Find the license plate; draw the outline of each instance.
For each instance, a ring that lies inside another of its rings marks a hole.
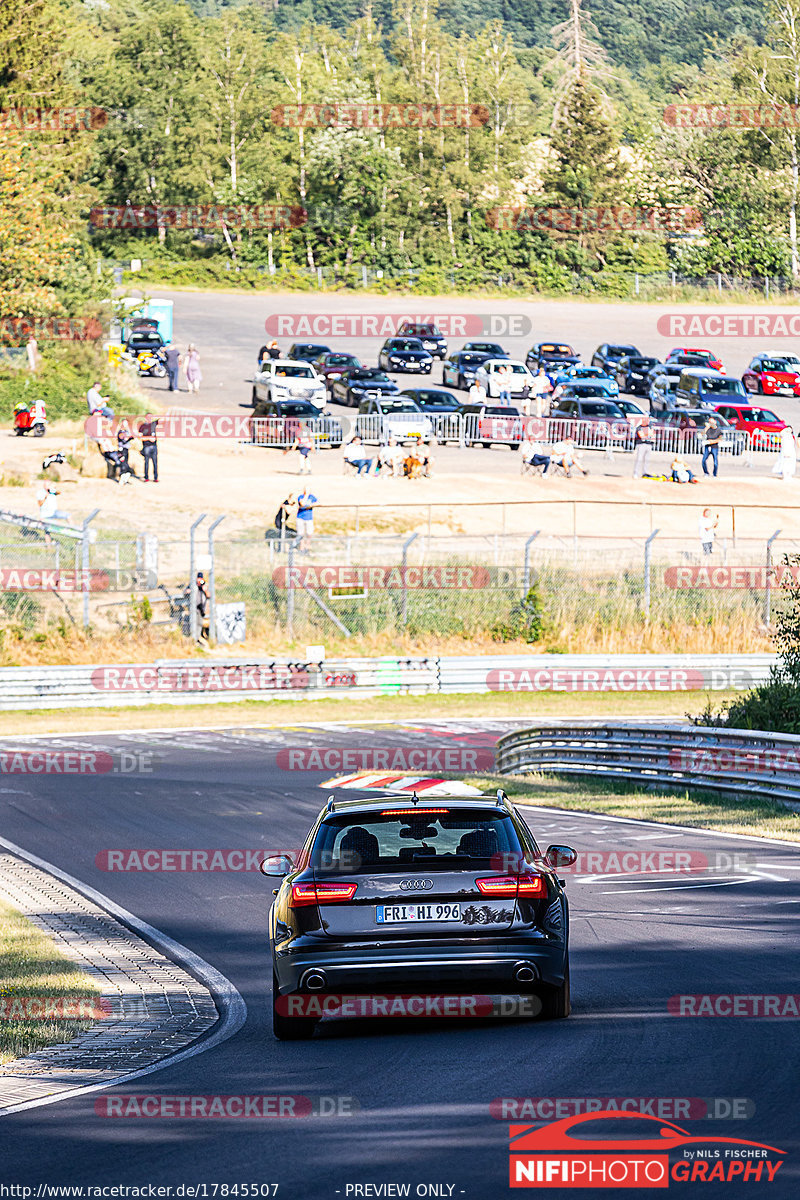
[[[782,385],[777,389],[780,394],[792,395],[794,392],[794,388],[788,385]]]
[[[457,903],[414,903],[415,904],[379,905],[376,909],[376,923],[387,923],[461,921],[461,905]]]

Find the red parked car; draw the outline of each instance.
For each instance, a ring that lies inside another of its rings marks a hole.
[[[800,396],[800,363],[794,355],[782,356],[773,356],[761,354],[755,356],[741,378],[747,392],[769,395],[789,395]]]
[[[697,364],[722,372],[723,370],[723,365],[721,361],[712,351],[702,348],[683,346],[685,347],[676,347],[671,350],[665,361],[668,363],[678,358],[679,356],[688,355],[696,356],[704,360],[702,364]]]
[[[777,436],[788,425],[771,410],[755,406],[726,403],[714,404],[714,410],[737,429],[750,434],[754,445],[777,445]]]

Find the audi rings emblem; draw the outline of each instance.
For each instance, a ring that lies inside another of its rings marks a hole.
[[[410,879],[401,881],[400,886],[400,890],[408,891],[423,890],[430,890],[433,886],[433,879],[422,878],[420,879]]]

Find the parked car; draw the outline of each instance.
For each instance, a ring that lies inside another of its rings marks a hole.
[[[310,1039],[323,1012],[324,993],[440,993],[444,990],[527,993],[537,997],[541,1020],[569,1017],[569,911],[560,871],[576,862],[577,851],[559,844],[540,849],[527,824],[502,790],[495,797],[388,799],[383,796],[341,801],[330,798],[312,824],[301,856],[280,854],[264,858],[261,873],[281,880],[269,913],[272,977],[273,1033],[280,1040]]]
[[[333,380],[340,378],[344,371],[360,367],[361,363],[357,357],[348,353],[328,351],[314,359],[312,364],[317,372],[325,381],[329,391]]]
[[[649,391],[650,413],[654,414],[672,409],[677,406],[676,394],[680,375],[672,372],[662,372],[654,375]]]
[[[261,402],[288,399],[309,401],[318,410],[322,410],[327,402],[327,392],[325,381],[318,374],[310,362],[282,359],[265,359],[262,363],[262,369],[253,376],[252,400],[253,406],[257,407]]]
[[[697,407],[713,403],[724,398],[729,398],[734,401],[740,399],[745,403],[747,394],[741,379],[723,375],[711,368],[688,368],[680,377],[676,391],[676,399],[692,407]]]
[[[286,358],[292,360],[312,362],[320,356],[331,352],[330,347],[324,344],[308,343],[296,343],[292,345],[287,353]]]
[[[701,434],[713,417],[722,430],[721,449],[727,450],[735,456],[741,455],[746,446],[747,439],[745,434],[737,430],[722,416],[709,407],[702,409],[675,409],[661,414],[653,424],[653,428],[664,430],[679,430],[679,441],[689,443],[695,435]]]
[[[471,340],[465,343],[461,350],[481,354],[488,358],[509,358],[508,354],[500,344],[496,342]]]
[[[671,362],[688,355],[702,359],[704,365],[721,372],[723,371],[723,366],[721,360],[711,351],[705,348],[689,347],[677,347],[672,349],[667,356],[666,361]]]
[[[435,435],[438,441],[445,443],[449,441],[460,443],[461,437],[461,422],[459,418],[462,411],[462,403],[450,393],[436,388],[416,387],[418,388],[404,388],[400,395],[410,398],[433,422]]]
[[[416,403],[408,397],[399,395],[362,399],[359,405],[359,416],[373,416],[381,418],[380,427],[376,432],[381,440],[394,437],[398,443],[420,440],[429,443],[434,435],[433,424],[430,417],[424,414]],[[367,432],[363,435],[368,438],[371,434]]]
[[[535,373],[542,366],[549,375],[551,369],[568,366],[573,366],[581,363],[581,356],[577,354],[572,346],[566,343],[548,342],[542,342],[531,347],[526,356],[525,364],[531,372]]]
[[[459,413],[463,410],[461,402],[449,392],[440,389],[420,387],[422,388],[404,388],[399,395],[408,397],[414,401],[422,411],[429,414],[438,413]]]
[[[342,445],[344,435],[343,424],[336,417],[321,417],[316,407],[307,401],[291,400],[269,401],[265,400],[258,403],[253,416],[268,419],[268,424],[259,428],[255,439],[258,444],[267,445],[271,444],[284,445],[292,442],[300,433],[304,427],[310,429],[317,447]]]
[[[135,356],[141,352],[148,351],[157,353],[165,348],[165,342],[158,330],[149,325],[133,326],[125,343],[125,352],[130,355]]]
[[[640,405],[626,397],[616,396],[614,402],[623,412],[627,418],[635,418],[633,419],[643,418],[648,415]]]
[[[620,360],[627,357],[642,357],[641,353],[635,346],[628,344],[616,344],[602,343],[595,351],[591,360],[591,365],[603,368],[609,372],[615,374]]]
[[[771,410],[747,404],[736,404],[724,402],[714,405],[715,411],[728,421],[732,426],[750,436],[753,445],[774,445],[777,441],[777,436],[788,425]]]
[[[433,323],[426,323],[407,321],[401,324],[397,330],[395,336],[420,338],[424,347],[433,357],[444,359],[447,355],[447,342],[438,327]]]
[[[800,360],[792,360],[793,356],[759,354],[754,357],[743,374],[742,381],[747,392],[756,394],[800,396]]]
[[[620,392],[644,396],[648,395],[651,382],[648,378],[649,372],[661,363],[656,357],[639,355],[641,356],[627,356],[620,359],[617,365],[616,378]]]
[[[431,373],[433,361],[433,355],[425,349],[420,339],[407,337],[394,337],[386,340],[378,355],[378,366],[387,371],[392,371],[396,373]]]
[[[512,398],[528,398],[533,382],[533,377],[526,365],[519,360],[509,359],[489,359],[479,366],[475,374],[475,379],[483,384],[486,391],[487,399],[498,397],[501,391],[501,376],[497,373],[503,368],[507,368],[511,371],[510,392]]]
[[[468,390],[474,379],[478,367],[488,360],[491,356],[481,352],[466,350],[462,350],[451,355],[442,362],[442,385],[464,390]]]
[[[601,392],[600,396],[565,395],[551,407],[548,419],[575,422],[575,430],[570,432],[578,445],[605,445],[610,442],[628,446],[632,436],[632,427],[623,411],[607,394]]]
[[[489,448],[494,444],[509,445],[511,449],[518,449],[524,437],[524,417],[518,409],[508,406],[485,404],[465,404],[462,409],[465,426],[464,442],[469,446],[480,445],[484,448]]]
[[[352,407],[358,407],[362,399],[398,393],[400,387],[379,368],[362,366],[345,371],[339,378],[332,381],[331,388],[331,400]]]
[[[696,368],[715,370],[715,368],[710,368],[706,359],[701,354],[685,353],[683,354],[677,354],[664,366],[675,367],[679,369]]]
[[[565,384],[578,383],[596,383],[605,387],[608,394],[616,396],[619,394],[619,386],[615,377],[611,376],[602,368],[580,364],[568,368],[563,372],[559,372],[555,381]]]

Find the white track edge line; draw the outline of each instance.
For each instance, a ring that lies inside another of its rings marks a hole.
[[[73,1087],[48,1097],[42,1097],[0,1110],[0,1118],[23,1111],[109,1088],[158,1071],[204,1052],[229,1039],[244,1025],[247,1015],[246,1002],[233,984],[220,972],[196,953],[115,903],[103,894],[47,861],[0,836],[0,846],[65,883],[151,942],[167,957],[185,968],[208,988],[220,1012],[220,1024],[208,1037],[196,1044],[185,1048],[151,1065],[102,1083]]]

